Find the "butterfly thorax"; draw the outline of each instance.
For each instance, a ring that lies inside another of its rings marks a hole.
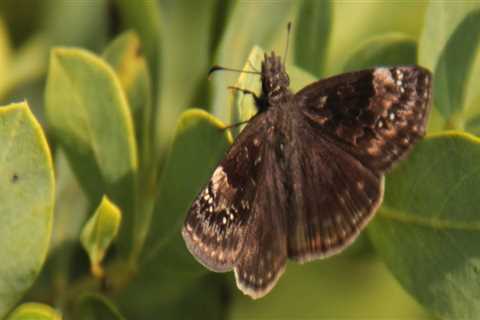
[[[265,109],[263,111],[269,107],[279,105],[287,102],[292,95],[291,91],[289,89],[289,78],[287,73],[286,73],[284,65],[279,56],[276,56],[273,51],[269,57],[266,53],[262,65],[261,75],[262,85],[262,94],[261,99],[263,103],[261,104],[260,109]]]

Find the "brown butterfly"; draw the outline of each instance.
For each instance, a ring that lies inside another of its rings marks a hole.
[[[215,169],[210,180],[194,201],[188,213],[182,232],[187,247],[199,262],[209,269],[218,272],[234,271],[238,288],[253,298],[262,297],[272,289],[283,272],[288,258],[301,263],[333,255],[348,246],[371,219],[382,201],[384,173],[395,163],[406,156],[416,142],[424,135],[431,97],[431,75],[429,71],[417,66],[382,67],[343,74],[315,82],[294,94],[289,88],[289,77],[280,58],[273,53],[263,59],[261,70],[262,93],[259,97],[254,96],[258,111],[239,135],[224,158]]]

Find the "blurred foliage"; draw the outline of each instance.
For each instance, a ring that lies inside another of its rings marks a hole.
[[[480,181],[477,165],[480,150],[480,102],[480,6],[479,2],[395,1],[260,1],[82,0],[4,0],[0,2],[0,105],[0,175],[0,251],[5,255],[0,270],[0,319],[140,319],[337,318],[473,319],[480,313],[478,299],[480,288],[478,193]],[[189,205],[233,140],[230,132],[221,129],[224,125],[247,119],[256,112],[251,96],[225,89],[229,84],[259,92],[258,75],[219,72],[209,83],[206,77],[209,65],[218,64],[234,68],[259,69],[264,52],[274,50],[282,56],[285,50],[287,21],[293,21],[287,65],[293,91],[324,76],[379,65],[420,64],[434,73],[434,105],[430,117],[427,138],[418,144],[411,156],[387,176],[385,200],[373,222],[352,248],[333,258],[300,266],[292,263],[272,293],[257,302],[246,298],[234,286],[233,274],[214,274],[201,267],[186,250],[179,231]],[[106,204],[98,206],[105,194],[117,207]],[[91,272],[91,261],[98,269],[101,261],[101,272]],[[29,103],[9,104],[27,98]]]

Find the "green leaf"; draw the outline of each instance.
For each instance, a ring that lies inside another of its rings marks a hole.
[[[446,47],[449,40],[451,38],[467,15],[480,8],[480,3],[473,1],[469,2],[465,1],[454,5],[448,2],[430,1],[427,8],[423,30],[419,41],[418,56],[418,60],[419,64],[432,70],[435,68],[442,53]]]
[[[106,320],[123,320],[125,319],[121,314],[115,305],[107,298],[101,295],[97,294],[90,293],[82,296],[77,304],[76,313],[81,320],[95,320],[99,319]]]
[[[259,302],[255,301],[244,295],[235,288],[231,310],[231,319],[377,319],[435,320],[433,316],[429,316],[401,287],[381,261],[373,256],[360,258],[348,256],[343,253],[339,256],[302,265],[295,263],[289,264],[285,273],[271,292]],[[389,297],[384,300],[379,301],[379,297]],[[235,285],[232,276],[231,285]]]
[[[480,154],[480,140],[470,135],[456,132],[434,135],[418,143],[409,158],[387,176],[384,202],[379,213],[369,227],[369,235],[374,245],[403,287],[423,305],[441,318],[450,319],[474,319],[480,314],[480,306],[478,299],[480,292],[480,284],[478,280],[480,272],[480,248],[478,244],[480,240],[480,217],[478,213],[478,200],[480,196],[480,171],[478,165]]]
[[[62,320],[62,316],[54,309],[47,305],[38,303],[24,303],[15,310],[8,318],[8,320]]]
[[[159,4],[155,1],[145,0],[135,1],[133,2],[129,0],[115,0],[114,3],[123,22],[127,28],[135,30],[139,35],[141,39],[142,47],[148,62],[149,68],[151,74],[154,91],[155,92],[160,88],[159,81],[160,63],[160,47],[161,23],[159,11]],[[155,114],[155,106],[153,106],[153,114]]]
[[[419,63],[430,68],[434,71],[434,101],[436,106],[447,120],[449,127],[462,129],[464,120],[461,115],[465,108],[465,100],[469,87],[469,81],[480,42],[480,5],[472,3],[466,3],[456,6],[452,6],[446,3],[438,3],[432,2],[427,13],[426,24],[419,47]]]
[[[146,259],[156,257],[162,249],[161,256],[171,254],[175,257],[161,260],[163,265],[175,265],[176,270],[184,267],[198,269],[198,264],[188,252],[181,237],[181,227],[191,204],[195,197],[207,182],[214,168],[225,153],[231,141],[231,136],[228,131],[222,130],[223,124],[218,120],[206,112],[198,109],[192,109],[183,113],[179,120],[170,152],[166,161],[158,189],[156,206],[151,225],[149,244],[150,251]]]
[[[352,54],[348,60],[344,68],[345,71],[349,71],[370,68],[383,65],[401,65],[416,64],[416,50],[417,48],[415,39],[407,35],[398,33],[391,33],[373,37],[369,39],[360,45]]]
[[[4,317],[7,312],[21,297],[32,284],[40,270],[45,260],[50,239],[54,201],[54,180],[52,164],[49,147],[39,124],[30,111],[26,102],[0,107],[0,240],[0,251],[2,255],[2,263],[0,263],[0,318]]]
[[[80,187],[67,159],[65,154],[61,148],[57,148],[55,155],[56,189],[56,196],[54,214],[54,219],[50,249],[53,250],[60,246],[66,241],[78,241],[79,235],[87,217],[88,207],[88,202],[86,197]]]
[[[138,185],[139,187],[137,201],[138,206],[136,210],[134,232],[135,236],[134,240],[132,258],[134,262],[142,248],[150,223],[154,202],[153,189],[157,176],[155,170],[157,159],[155,154],[154,137],[154,129],[155,120],[152,115],[152,97],[150,75],[147,68],[146,62],[141,52],[142,51],[140,40],[136,33],[132,31],[126,31],[115,39],[104,52],[103,56],[112,66],[115,70],[122,85],[127,95],[134,120],[138,145],[140,162],[139,169],[140,171]]]
[[[141,45],[139,37],[135,32],[127,31],[115,38],[103,53],[103,57],[114,69],[127,96],[131,112],[133,116],[140,158],[140,163],[150,160],[150,148],[152,143],[151,120],[151,87],[150,78],[145,59],[141,52]]]
[[[314,0],[304,0],[300,8],[296,22],[296,27],[294,24],[294,36],[295,46],[294,50],[295,58],[295,64],[320,78],[324,73],[324,66],[326,62],[326,56],[329,42],[329,38],[332,25],[332,2],[329,0],[318,1]]]
[[[465,109],[465,100],[468,87],[468,81],[471,74],[480,43],[480,9],[468,14],[463,21],[459,25],[448,41],[439,59],[435,69],[434,82],[435,103],[442,114],[446,117],[454,117]],[[474,88],[478,91],[476,82]]]
[[[137,168],[137,152],[133,125],[128,103],[119,81],[111,67],[98,57],[84,50],[76,49],[57,48],[52,51],[46,89],[46,117],[55,136],[65,151],[75,173],[92,204],[100,202],[101,197],[105,194],[122,209],[124,223],[119,236],[123,254],[128,254],[132,241],[135,188],[135,183]]]
[[[103,275],[103,271],[101,267],[101,263],[107,250],[117,234],[120,227],[121,219],[121,210],[105,196],[104,196],[101,202],[95,212],[87,222],[83,229],[81,236],[81,243],[88,254],[90,259],[92,273],[100,279]]]
[[[266,48],[270,48],[275,35],[279,31],[285,32],[288,16],[296,7],[295,2],[291,1],[269,2],[246,2],[237,0],[234,5],[230,14],[227,25],[215,57],[214,63],[222,66],[236,68],[240,67],[247,57],[248,53],[254,45],[259,45]],[[213,98],[211,107],[212,113],[224,121],[231,119],[227,105],[228,90],[225,88],[234,82],[238,75],[230,72],[220,72],[214,75],[213,82]]]
[[[160,5],[160,14],[162,25],[161,31],[162,43],[161,77],[162,81],[158,106],[158,112],[156,120],[157,132],[157,139],[162,149],[171,143],[176,123],[181,113],[191,105],[199,88],[206,88],[208,70],[210,66],[210,51],[211,31],[213,26],[214,10],[217,0],[189,1],[179,1],[161,0]],[[207,92],[201,92],[202,96]]]
[[[106,19],[108,12],[107,0],[101,0],[77,3],[74,6],[69,0],[49,0],[41,2],[44,4],[45,15],[42,22],[42,30],[50,40],[50,45],[59,45],[70,46],[75,45],[93,49],[98,47],[104,42],[107,35],[108,26],[108,19]]]

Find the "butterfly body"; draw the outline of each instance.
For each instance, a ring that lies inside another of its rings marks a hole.
[[[280,58],[272,53],[263,60],[261,73],[262,93],[255,99],[259,112],[248,122],[214,172],[208,184],[197,197],[189,211],[182,233],[189,250],[205,267],[218,272],[234,270],[238,288],[253,298],[261,297],[271,290],[283,272],[288,258],[300,262],[305,262],[335,254],[350,244],[373,216],[382,201],[384,173],[398,160],[404,157],[416,141],[424,135],[431,93],[431,76],[427,70],[416,66],[404,66],[364,70],[341,75],[313,83],[295,94],[290,91],[288,75]]]

